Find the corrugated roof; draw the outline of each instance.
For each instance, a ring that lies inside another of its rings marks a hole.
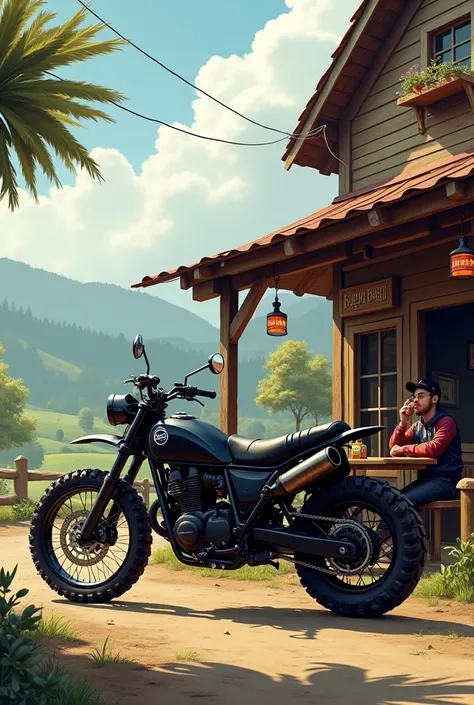
[[[273,232],[259,239],[236,248],[205,257],[194,263],[146,276],[138,284],[133,284],[132,288],[145,287],[173,280],[183,274],[191,271],[202,265],[234,258],[253,249],[263,248],[289,237],[320,229],[327,224],[346,219],[350,215],[368,211],[382,204],[392,203],[405,197],[412,192],[424,191],[435,187],[443,180],[451,180],[466,178],[474,172],[474,150],[470,150],[425,167],[424,169],[410,174],[403,174],[375,185],[335,198],[332,204],[282,229]]]

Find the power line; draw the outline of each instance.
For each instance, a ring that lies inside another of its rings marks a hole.
[[[217,142],[231,145],[255,147],[266,146],[276,144],[288,140],[287,136],[271,141],[257,143],[241,142],[203,135],[179,127],[158,119],[147,116],[128,108],[113,101],[110,101],[111,104],[128,113],[144,120],[162,125],[178,132],[204,140]],[[324,126],[321,126],[304,137],[298,136],[295,139],[303,140],[317,135],[322,131]],[[45,70],[45,74],[49,75],[60,81],[64,80],[60,76]]]
[[[110,24],[104,20],[87,5],[81,0],[77,0],[82,6],[105,26],[108,28],[124,41],[148,58],[177,78],[186,84],[204,95],[211,100],[245,120],[255,125],[267,130],[279,133],[288,137],[296,138],[297,135],[271,127],[252,119],[229,106],[199,87],[194,84],[154,57],[130,40],[124,36]],[[265,144],[274,144],[275,142],[262,143]]]

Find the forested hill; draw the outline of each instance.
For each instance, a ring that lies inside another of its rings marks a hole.
[[[5,349],[4,361],[9,365],[9,374],[23,379],[30,392],[29,404],[36,406],[74,414],[83,406],[88,406],[103,417],[107,398],[110,393],[122,393],[131,389],[123,385],[123,380],[130,375],[144,371],[144,362],[135,360],[132,355],[132,338],[128,339],[122,334],[115,336],[94,332],[79,325],[60,324],[35,318],[29,310],[18,309],[5,300],[0,306],[0,343]],[[147,342],[147,350],[153,373],[159,375],[165,388],[182,379],[186,373],[205,363],[209,354],[215,351],[216,345],[211,343],[198,351],[191,349],[185,350],[177,348],[166,342],[152,340]],[[242,413],[255,412],[254,400],[257,381],[263,374],[262,366],[264,359],[258,357],[240,364],[240,390],[239,401]],[[218,379],[205,371],[201,374],[200,387],[218,390]],[[210,402],[211,407],[218,402]]]

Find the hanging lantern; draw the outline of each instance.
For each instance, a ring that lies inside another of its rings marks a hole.
[[[470,249],[469,246],[468,240],[464,233],[464,218],[461,212],[462,231],[458,248],[450,253],[450,277],[456,279],[467,279],[474,278],[474,250]]]
[[[287,335],[287,314],[280,310],[281,305],[278,298],[278,287],[279,276],[275,280],[275,299],[273,303],[273,311],[267,314],[267,334],[271,336],[283,336]]]

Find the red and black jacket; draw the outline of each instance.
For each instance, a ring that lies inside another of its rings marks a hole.
[[[457,481],[462,478],[463,470],[462,450],[459,429],[454,419],[439,408],[432,419],[426,424],[420,420],[407,429],[397,426],[390,440],[390,449],[395,445],[401,446],[405,456],[412,457],[425,457],[438,459],[437,465],[429,466],[419,473],[419,477],[446,477]]]

